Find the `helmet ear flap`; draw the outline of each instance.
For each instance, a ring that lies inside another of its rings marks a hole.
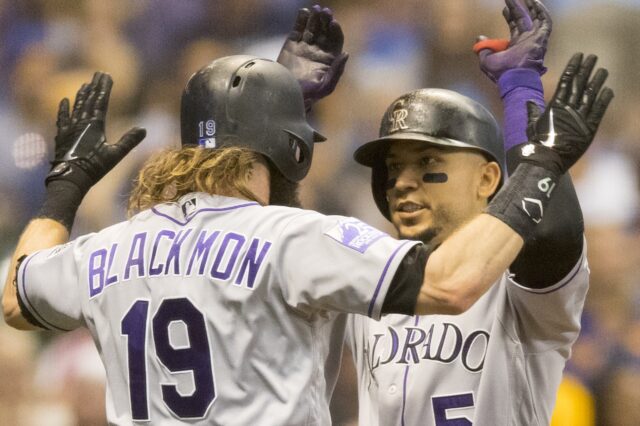
[[[303,149],[297,139],[291,136],[289,138],[289,148],[293,157],[294,161],[299,164],[303,163],[306,157]]]
[[[388,201],[386,196],[388,176],[387,168],[384,159],[385,155],[379,155],[371,169],[372,174],[371,183],[372,191],[375,203],[380,211],[387,220],[391,220]]]
[[[313,146],[310,147],[309,143],[292,132],[287,130],[284,130],[288,137],[288,157],[293,163],[302,167],[310,167],[311,160],[313,152],[312,153]]]

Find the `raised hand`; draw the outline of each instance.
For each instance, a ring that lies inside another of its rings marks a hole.
[[[493,81],[497,81],[505,71],[517,68],[525,68],[535,70],[541,75],[545,72],[544,61],[548,40],[552,29],[552,21],[549,13],[543,4],[538,0],[523,0],[526,7],[521,4],[516,0],[506,0],[506,6],[503,11],[503,15],[510,29],[510,41],[503,40],[489,39],[485,36],[479,36],[478,41],[474,46],[474,50],[479,56],[481,70]]]
[[[69,101],[66,97],[60,102],[57,121],[57,135],[55,139],[55,157],[52,163],[52,168],[45,181],[48,186],[53,181],[64,180],[74,183],[84,194],[109,171],[130,151],[143,140],[146,134],[146,130],[141,128],[134,128],[129,131],[115,144],[106,144],[105,129],[105,120],[113,81],[108,73],[96,72],[91,83],[83,84],[76,95],[73,110],[69,113]]]
[[[550,169],[560,173],[566,172],[587,150],[594,138],[599,125],[614,94],[610,88],[603,86],[608,74],[607,69],[599,68],[590,80],[597,59],[596,55],[589,55],[583,61],[583,53],[576,53],[570,60],[561,77],[554,95],[543,114],[536,104],[531,102],[527,103],[529,121],[527,133],[530,142],[521,148],[522,161],[544,162]]]
[[[314,5],[310,10],[305,8],[299,10],[294,26],[283,46],[277,61],[289,69],[300,83],[303,93],[307,112],[315,102],[333,92],[343,72],[349,55],[343,52],[344,35],[341,28],[330,9]]]

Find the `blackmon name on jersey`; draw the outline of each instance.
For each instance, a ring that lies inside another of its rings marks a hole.
[[[131,240],[123,245],[117,243],[93,251],[88,258],[89,278],[88,282],[90,299],[99,295],[109,286],[117,283],[124,285],[133,278],[151,277],[171,275],[175,276],[206,275],[220,281],[229,281],[238,286],[243,286],[248,289],[253,290],[256,278],[272,245],[270,241],[247,237],[237,232],[225,232],[218,230],[201,230],[197,236],[190,227],[176,232],[169,229],[162,229],[154,233],[146,232],[136,233]],[[189,246],[188,262],[180,263],[182,244],[191,239]],[[215,241],[221,242],[214,246]],[[115,258],[121,259],[118,263]]]

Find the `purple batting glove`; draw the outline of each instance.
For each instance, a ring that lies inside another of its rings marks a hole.
[[[333,92],[343,72],[349,55],[343,52],[344,35],[340,26],[334,18],[331,9],[314,5],[310,10],[305,8],[299,10],[294,26],[283,46],[277,61],[291,71],[301,85],[307,111],[309,111],[313,103]]]
[[[521,4],[516,0],[506,0],[506,6],[503,11],[503,15],[509,26],[510,32],[510,40],[507,49],[503,51],[495,52],[490,49],[483,49],[478,52],[481,70],[493,81],[497,81],[505,71],[520,68],[535,70],[540,76],[546,72],[544,61],[548,40],[552,29],[552,20],[545,6],[538,0],[523,0],[527,7]],[[487,38],[484,36],[479,36],[479,41]]]

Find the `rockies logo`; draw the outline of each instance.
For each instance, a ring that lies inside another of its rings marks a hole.
[[[403,108],[404,109],[398,109],[393,111],[391,117],[389,118],[392,123],[392,128],[391,126],[390,132],[395,132],[395,131],[407,129],[408,127],[405,122],[408,115],[408,110]]]

